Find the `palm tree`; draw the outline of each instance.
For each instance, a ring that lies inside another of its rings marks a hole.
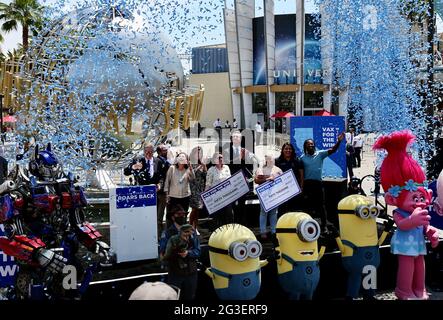
[[[24,51],[27,51],[28,46],[29,42],[29,34],[30,28],[40,26],[41,22],[42,10],[43,7],[35,0],[13,0],[10,4],[0,3],[0,20],[4,21],[1,27],[2,31],[6,32],[10,32],[17,29],[19,23],[22,27],[22,42]]]

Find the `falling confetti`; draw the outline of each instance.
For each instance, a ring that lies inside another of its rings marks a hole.
[[[411,129],[417,137],[418,150],[422,150],[420,155],[428,155],[431,147],[426,139],[426,130],[431,122],[426,113],[424,97],[430,95],[430,89],[418,81],[423,62],[426,57],[427,43],[420,40],[426,35],[426,30],[416,28],[408,17],[425,15],[427,8],[419,1],[388,0],[384,1],[362,0],[315,0],[321,9],[323,24],[321,32],[322,36],[322,44],[331,50],[324,50],[325,58],[333,62],[332,72],[333,76],[332,85],[343,90],[348,90],[349,96],[347,105],[348,113],[355,116],[349,118],[351,125],[363,124],[363,130],[384,134],[403,129]],[[422,156],[422,164],[426,158]]]
[[[17,131],[20,142],[31,141],[40,145],[51,142],[60,162],[69,170],[75,172],[96,168],[105,161],[114,160],[124,163],[132,155],[133,147],[145,141],[156,141],[166,126],[166,120],[163,110],[165,98],[175,94],[183,87],[184,73],[178,52],[190,52],[191,45],[195,47],[196,35],[203,44],[222,23],[222,1],[153,1],[131,0],[67,1],[63,0],[49,1],[43,3],[46,7],[43,27],[33,39],[27,56],[23,62],[20,76],[29,85],[19,97],[22,108],[18,113]],[[179,83],[174,88],[170,85],[175,81]],[[142,133],[135,136],[133,130],[137,130]]]

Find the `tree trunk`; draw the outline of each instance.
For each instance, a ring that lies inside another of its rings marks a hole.
[[[21,27],[23,28],[22,33],[22,40],[24,54],[26,52],[28,48],[29,32],[29,26],[25,24]]]

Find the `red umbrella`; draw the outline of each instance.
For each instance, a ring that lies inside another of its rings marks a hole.
[[[3,117],[3,122],[15,122],[18,120],[13,116],[10,115]]]
[[[285,111],[280,111],[270,117],[273,118],[288,118],[296,116],[293,113]]]
[[[314,116],[335,116],[334,114],[324,109],[314,114]]]

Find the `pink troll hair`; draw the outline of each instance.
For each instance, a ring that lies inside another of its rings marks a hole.
[[[385,149],[388,153],[381,166],[381,184],[386,193],[391,186],[404,186],[407,181],[411,179],[415,182],[420,184],[424,182],[426,178],[424,171],[413,157],[407,153],[407,147],[415,141],[415,136],[408,130],[404,130],[402,131],[394,132],[388,135],[380,137],[376,142],[372,148],[375,150]],[[401,192],[403,194],[405,190]]]

